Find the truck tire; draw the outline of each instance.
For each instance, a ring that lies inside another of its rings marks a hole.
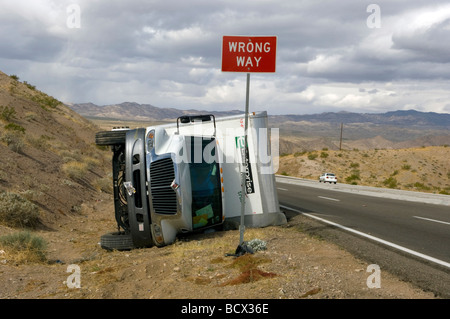
[[[100,243],[101,247],[106,250],[130,250],[134,248],[133,242],[132,239],[131,234],[122,232],[115,232],[111,233],[108,233],[101,236]]]
[[[97,132],[95,138],[95,143],[98,145],[104,146],[108,146],[120,144],[125,144],[125,139],[127,130],[119,130],[115,131],[105,131]]]

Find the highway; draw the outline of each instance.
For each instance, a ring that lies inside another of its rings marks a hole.
[[[375,242],[379,247],[404,256],[408,256],[417,261],[412,267],[432,267],[439,272],[438,278],[450,286],[450,196],[446,195],[422,194],[415,192],[379,189],[369,187],[341,184],[325,184],[314,181],[276,176],[277,190],[281,209],[304,215],[326,225],[330,225],[342,232],[350,234],[355,238],[363,238],[361,245],[365,242]],[[347,240],[349,246],[355,251],[361,251],[361,247],[355,247],[359,240]],[[386,262],[390,267],[398,263],[398,268],[405,268],[405,260],[397,262]],[[408,268],[410,272],[421,273],[428,273],[416,269]],[[366,254],[375,256],[376,252]],[[427,287],[435,285],[428,282]],[[435,284],[442,287],[442,282]],[[402,271],[393,269],[395,273]],[[442,292],[445,295],[450,292]]]

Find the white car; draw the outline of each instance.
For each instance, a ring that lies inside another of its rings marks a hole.
[[[319,182],[327,182],[336,184],[337,183],[337,179],[335,175],[336,174],[330,173],[323,173],[319,178]]]

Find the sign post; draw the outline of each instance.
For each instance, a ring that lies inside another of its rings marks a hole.
[[[248,154],[248,121],[249,107],[250,73],[274,73],[276,68],[276,56],[277,36],[223,36],[222,51],[222,72],[240,72],[247,73],[246,88],[245,118],[244,125],[244,154]],[[245,220],[246,174],[245,169],[241,170],[241,201],[240,232],[240,242],[235,254],[242,254],[246,253],[246,249],[242,247],[244,242]],[[245,163],[245,155],[243,165],[250,165],[250,163]]]
[[[241,176],[241,205],[240,228],[239,226],[240,234],[240,244],[244,243],[244,238],[245,224],[244,220],[245,214],[245,208],[246,186],[246,170],[242,169]],[[244,160],[244,168],[248,165],[251,163],[245,163],[247,157],[248,149],[248,125],[249,103],[250,77],[250,73],[247,73],[246,90],[245,118],[244,123],[244,155],[245,153]]]

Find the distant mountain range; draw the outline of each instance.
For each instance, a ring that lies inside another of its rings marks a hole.
[[[304,121],[314,123],[341,123],[345,124],[362,123],[369,123],[379,125],[408,126],[419,126],[431,128],[450,129],[450,114],[427,112],[421,112],[413,110],[400,110],[383,113],[364,113],[342,112],[329,112],[317,114],[295,115],[270,115],[271,122],[277,123],[284,122],[300,122]],[[146,121],[152,121],[173,120],[180,116],[187,114],[200,114],[211,113],[217,116],[225,116],[243,114],[243,111],[236,110],[219,112],[220,111],[185,110],[181,110],[173,108],[162,108],[156,107],[150,104],[140,104],[133,102],[123,102],[125,103],[106,105],[101,106],[91,103],[69,104],[67,105],[81,115],[88,118]]]
[[[303,150],[338,149],[341,145],[347,149],[402,148],[443,145],[450,145],[450,114],[444,114],[410,110],[379,113],[328,112],[319,114],[293,115],[269,115],[269,127],[280,128],[280,153],[290,153]],[[213,113],[216,117],[243,114],[243,111],[216,112],[196,110],[182,110],[171,108],[159,108],[149,104],[141,104],[129,102],[119,104],[99,106],[91,103],[75,104],[67,105],[80,115],[93,120],[101,120],[149,122],[159,122],[172,121],[181,115]],[[343,131],[342,142],[340,140],[342,126]]]
[[[413,110],[399,110],[383,113],[362,113],[340,112],[328,112],[319,114],[299,115],[289,115],[275,116],[276,120],[298,122],[302,121],[315,122],[341,123],[345,124],[356,123],[368,123],[382,125],[409,126],[416,126],[437,127],[450,129],[450,114],[429,112],[421,112]]]
[[[124,103],[100,106],[92,103],[68,104],[67,105],[79,114],[87,118],[116,120],[139,121],[156,121],[173,120],[180,116],[188,114],[194,115],[197,114],[213,114],[217,116],[226,116],[240,114],[244,112],[238,111],[216,112],[197,110],[181,110],[173,108],[161,108],[148,104],[140,104],[133,102],[124,102]]]

